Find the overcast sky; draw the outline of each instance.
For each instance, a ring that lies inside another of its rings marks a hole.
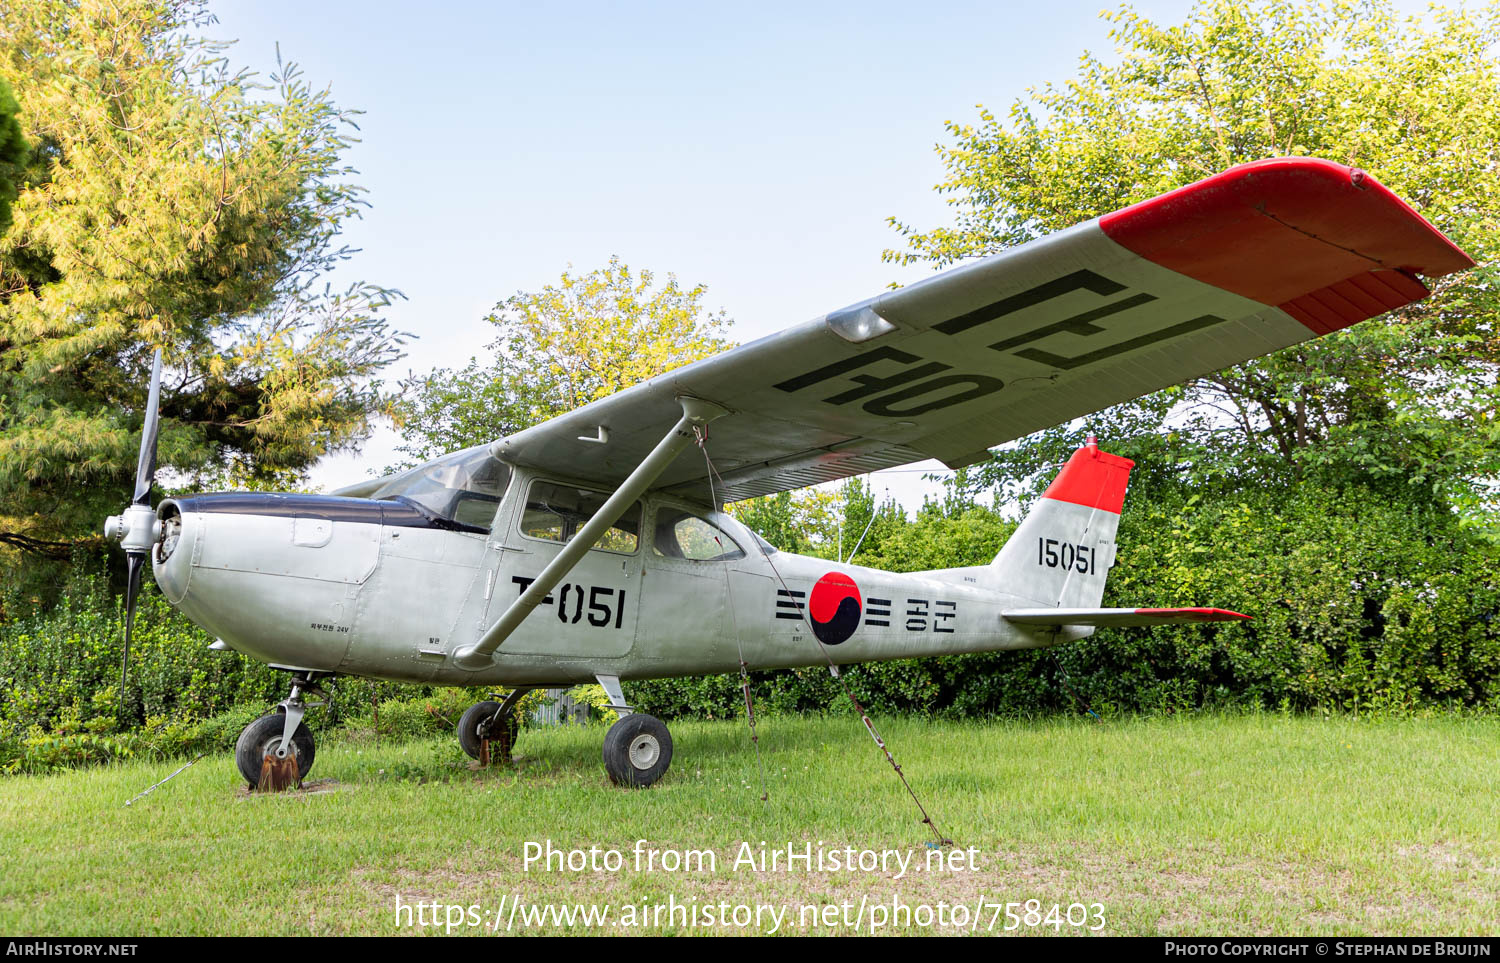
[[[220,21],[210,34],[239,41],[229,55],[236,64],[270,72],[279,49],[342,106],[360,109],[361,142],[348,154],[373,207],[345,235],[361,250],[346,273],[400,289],[408,297],[388,314],[396,326],[420,335],[393,375],[463,364],[493,338],[484,316],[504,296],[552,283],[566,267],[589,271],[618,254],[627,264],[708,286],[707,306],[726,309],[741,343],[827,312],[928,272],[882,264],[881,251],[899,242],[886,220],[890,215],[926,227],[946,221],[946,208],[932,187],[943,175],[934,150],[946,120],[974,121],[978,102],[1003,110],[1029,86],[1068,79],[1084,50],[1113,51],[1097,0],[1047,2],[658,4],[428,3],[238,0],[211,4]],[[314,470],[314,481],[333,489],[396,460],[388,428],[367,442],[361,456],[328,458]],[[872,481],[913,509],[934,486],[909,473],[878,474]],[[1156,19],[1179,23],[1190,5],[1184,0],[1154,0],[1136,6]]]

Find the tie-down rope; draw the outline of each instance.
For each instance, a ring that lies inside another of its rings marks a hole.
[[[832,675],[839,684],[845,696],[855,708],[872,739],[882,752],[921,814],[921,820],[933,832],[936,846],[953,846],[953,842],[941,833],[907,779],[902,767],[897,761],[865,709],[854,695],[841,675],[826,646],[808,621],[807,606],[802,606],[799,610],[811,636],[818,646]],[[719,507],[714,484],[716,477],[722,486],[723,480],[713,463],[707,450],[707,430],[695,427],[696,442],[703,451],[709,473],[709,487],[715,510]],[[792,597],[788,585],[768,553],[756,540],[756,545],[788,597]],[[746,667],[741,648],[741,672],[744,683],[748,712],[749,702],[749,688]],[[737,647],[741,643],[736,632]]]
[[[726,572],[725,582],[731,622],[731,629],[735,638],[747,722],[751,740],[754,746],[759,767],[762,792],[761,801],[765,804],[768,800],[768,792],[766,774],[761,748],[759,744],[747,663],[744,657],[743,647],[737,624],[737,616],[733,598],[732,581]],[[706,443],[707,433],[703,426],[694,426],[695,439],[703,453],[708,470],[708,484],[710,492],[710,503],[716,512],[720,509],[713,478],[717,473],[708,454]],[[726,554],[728,550],[719,535],[715,534],[714,539],[721,550],[720,555]],[[719,526],[715,526],[716,534]]]

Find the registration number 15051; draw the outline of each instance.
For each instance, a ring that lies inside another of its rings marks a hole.
[[[1075,571],[1081,574],[1093,574],[1096,570],[1096,562],[1095,547],[1064,542],[1056,539],[1038,538],[1038,564],[1044,567]]]

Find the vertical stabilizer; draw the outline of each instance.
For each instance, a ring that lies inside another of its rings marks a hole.
[[[1046,607],[1093,608],[1100,604],[1107,574],[1114,561],[1116,533],[1133,461],[1101,451],[1092,436],[1086,445],[1075,452],[991,564],[994,588]]]

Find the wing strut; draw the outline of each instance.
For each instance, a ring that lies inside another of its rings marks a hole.
[[[679,397],[683,415],[666,435],[537,577],[475,644],[458,649],[454,654],[454,662],[464,669],[477,670],[489,667],[494,652],[587,553],[606,532],[664,471],[684,448],[694,440],[694,429],[699,428],[728,413],[722,406],[697,398]]]

